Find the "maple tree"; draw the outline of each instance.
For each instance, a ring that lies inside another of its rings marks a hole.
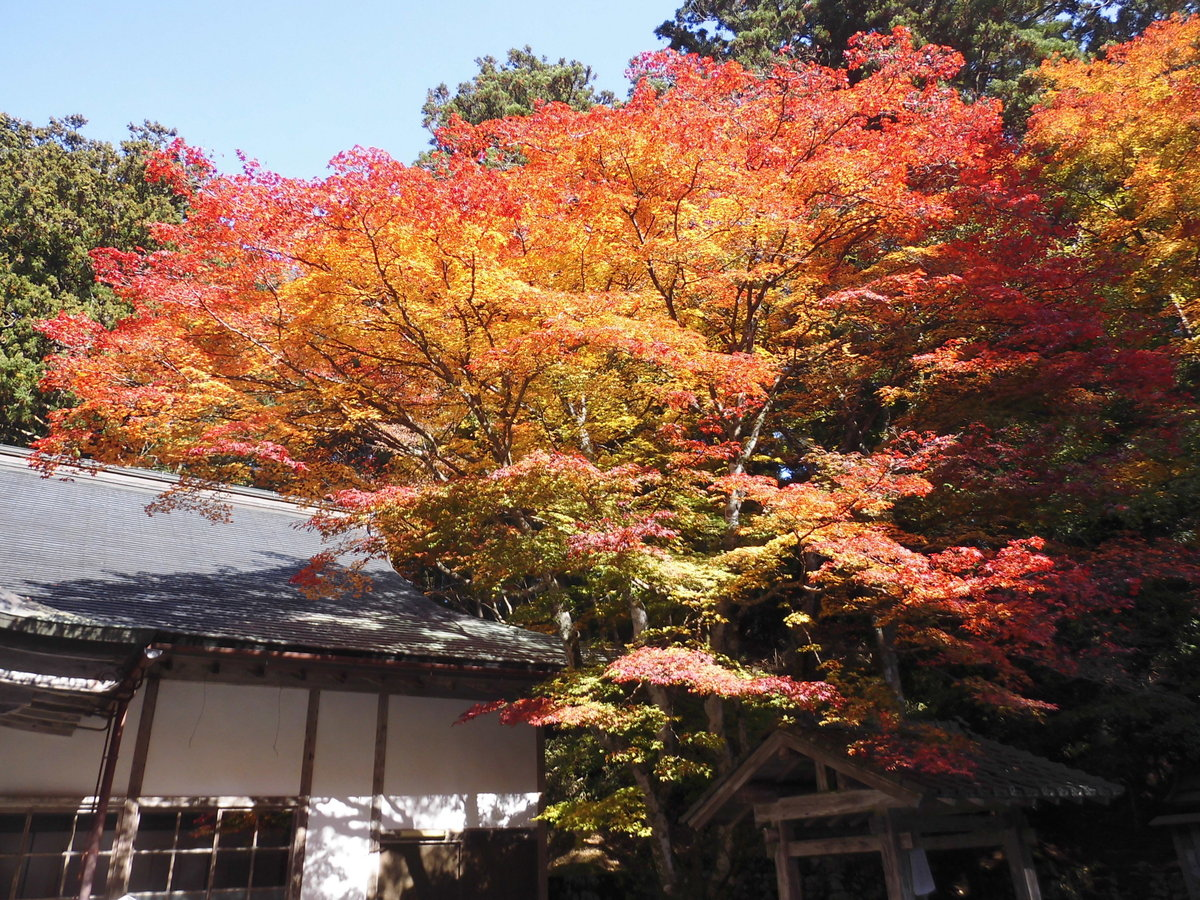
[[[47,460],[82,457],[181,469],[181,492],[216,481],[251,482],[334,507],[316,523],[332,535],[369,522],[363,553],[386,554],[420,588],[461,610],[559,633],[574,665],[562,678],[501,711],[507,719],[554,724],[600,746],[614,791],[552,808],[561,828],[610,828],[647,840],[665,893],[722,894],[735,864],[731,825],[706,836],[682,836],[673,822],[698,783],[729,768],[761,731],[788,717],[854,724],[865,736],[856,750],[890,766],[906,758],[905,715],[923,706],[1040,714],[1039,673],[1076,677],[1121,641],[1115,626],[1148,580],[1197,581],[1180,544],[1092,530],[1094,509],[1127,501],[1136,483],[1091,478],[1100,466],[1145,467],[1176,427],[1173,360],[1156,346],[1126,346],[1084,261],[1064,249],[1071,238],[1022,173],[994,102],[967,103],[948,85],[962,58],[898,32],[855,39],[846,71],[794,62],[765,73],[666,52],[639,59],[640,83],[624,107],[545,105],[529,115],[471,124],[455,117],[437,135],[445,154],[427,168],[409,168],[374,150],[343,153],[325,181],[289,181],[251,166],[241,175],[188,178],[204,160],[179,145],[152,172],[188,194],[186,222],[156,226],[157,252],[97,251],[96,271],[135,311],[112,328],[65,313],[42,326],[62,347],[46,383],[79,398],[38,447]],[[921,765],[955,765],[934,752]]]
[[[1037,63],[1054,56],[1079,56],[1096,52],[1109,42],[1129,40],[1153,22],[1175,14],[1200,10],[1195,0],[1123,0],[1101,3],[1060,0],[1033,2],[1027,0],[949,0],[933,3],[898,2],[894,0],[856,0],[847,3],[828,0],[684,0],[673,17],[656,28],[656,35],[670,41],[670,48],[722,59],[735,59],[747,65],[770,67],[781,51],[835,66],[842,64],[850,38],[859,31],[886,31],[898,26],[910,29],[916,42],[952,46],[964,55],[964,66],[954,75],[954,83],[970,95],[1002,98],[1009,126],[1021,123],[1040,89]]]
[[[1195,154],[1195,132],[1200,123],[1200,17],[1176,18],[1153,25],[1139,39],[1110,48],[1102,59],[1091,62],[1061,60],[1045,64],[1040,73],[1050,86],[1042,106],[1032,120],[1028,143],[1044,166],[1044,176],[1061,195],[1081,224],[1083,248],[1101,258],[1121,260],[1125,270],[1119,293],[1150,313],[1167,318],[1182,353],[1194,358],[1200,336],[1200,167]]]

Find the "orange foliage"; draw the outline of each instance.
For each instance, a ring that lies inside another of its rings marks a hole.
[[[944,84],[960,57],[897,34],[862,38],[852,50],[854,71],[783,64],[767,75],[665,52],[642,59],[645,76],[627,105],[579,112],[553,103],[530,115],[471,126],[456,120],[437,137],[447,152],[434,171],[403,166],[379,151],[356,149],[337,158],[327,180],[298,182],[259,171],[176,183],[193,192],[187,222],[158,229],[165,250],[148,254],[96,253],[96,269],[136,310],[110,331],[66,317],[44,327],[64,345],[47,383],[79,398],[58,416],[41,452],[184,468],[198,479],[252,481],[344,510],[318,523],[331,532],[364,520],[377,528],[400,570],[447,604],[588,640],[618,659],[595,684],[630,704],[635,667],[646,686],[739,699],[845,697],[838,713],[862,722],[901,703],[872,665],[891,656],[944,667],[978,703],[1037,710],[1030,670],[1075,665],[1057,635],[1062,624],[1125,604],[1127,589],[1089,587],[1079,565],[1032,536],[970,533],[988,511],[955,508],[955,489],[972,504],[985,481],[1004,494],[1045,475],[1083,432],[1102,432],[1109,408],[1152,410],[1170,384],[1170,366],[1157,353],[1115,347],[1082,266],[1061,250],[1062,232],[1018,171],[994,103],[968,104]],[[964,534],[927,536],[904,532],[895,505],[935,497]],[[1036,461],[1026,470],[971,475],[1011,449]],[[592,703],[583,689],[537,706],[537,716]],[[773,645],[756,647],[750,620],[761,614],[779,622]],[[749,677],[717,660],[734,657],[779,671]],[[687,653],[687,675],[660,680]]]
[[[1139,299],[1143,308],[1167,318],[1179,348],[1190,355],[1196,353],[1200,336],[1200,162],[1196,149],[1200,120],[1200,17],[1177,17],[1151,25],[1141,37],[1108,49],[1103,58],[1092,62],[1059,60],[1044,63],[1041,74],[1050,86],[1042,107],[1031,120],[1028,142],[1044,163],[1046,177],[1081,219],[1083,243],[1102,261],[1111,262],[1114,254],[1124,265],[1123,295]]]

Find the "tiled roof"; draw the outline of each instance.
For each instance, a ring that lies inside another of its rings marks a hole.
[[[703,827],[712,820],[731,822],[765,799],[811,795],[822,789],[813,781],[814,762],[840,772],[852,783],[892,795],[901,805],[915,808],[1009,808],[1031,806],[1041,801],[1090,800],[1108,801],[1122,794],[1123,787],[1020,749],[968,734],[971,750],[956,746],[957,762],[965,763],[960,773],[927,771],[914,766],[887,768],[849,750],[857,735],[832,726],[814,727],[795,726],[773,732],[761,745],[747,755],[732,771],[711,785],[682,817],[690,827]]]
[[[1108,800],[1119,796],[1123,790],[1120,786],[1068,766],[1011,746],[974,735],[968,735],[970,749],[954,748],[959,760],[965,764],[963,773],[926,771],[916,768],[886,770],[857,756],[846,757],[904,788],[930,798],[957,800],[1010,801],[1024,805],[1040,800]],[[835,731],[824,734],[818,732],[796,732],[802,737],[837,754],[845,754],[849,739],[844,739]],[[942,726],[954,731],[954,726]]]
[[[124,469],[46,478],[29,468],[26,452],[0,447],[0,627],[19,628],[36,621],[69,634],[72,627],[130,631],[130,640],[185,638],[475,665],[554,669],[564,662],[558,639],[460,614],[423,596],[381,560],[364,566],[370,589],[310,600],[291,580],[315,554],[327,548],[319,535],[304,525],[311,512],[263,491],[233,489],[220,495],[233,514],[230,522],[213,522],[188,509],[150,515],[145,508],[174,482],[160,473]]]

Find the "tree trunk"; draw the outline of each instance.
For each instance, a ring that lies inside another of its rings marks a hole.
[[[894,646],[895,626],[875,624],[873,628],[878,660],[885,682],[893,692],[902,707],[905,701],[901,680],[898,659]]]
[[[573,624],[573,620],[570,610],[562,605],[557,605],[555,612],[555,619],[559,637],[563,644],[564,650],[569,668],[578,668],[581,662],[578,640]]]
[[[630,769],[636,783],[643,794],[646,804],[647,816],[652,833],[651,847],[656,866],[658,870],[663,894],[668,897],[676,897],[677,877],[670,822],[660,804],[651,775],[642,765],[631,765]]]

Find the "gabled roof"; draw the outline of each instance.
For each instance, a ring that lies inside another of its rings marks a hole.
[[[369,561],[361,571],[368,587],[310,599],[292,580],[316,554],[328,549],[321,536],[304,525],[313,512],[264,491],[229,489],[219,493],[233,515],[230,522],[213,522],[186,508],[150,515],[145,507],[177,482],[168,475],[132,469],[108,469],[98,473],[45,477],[28,467],[28,452],[0,446],[0,630],[141,644],[157,640],[203,641],[465,665],[522,668],[542,674],[563,666],[563,651],[557,638],[464,615],[446,608],[419,593],[383,561]]]
[[[913,767],[889,770],[847,751],[854,735],[837,729],[796,727],[775,732],[727,775],[712,785],[682,818],[686,824],[699,829],[712,820],[733,821],[765,799],[816,793],[816,785],[810,781],[814,763],[828,767],[862,788],[883,793],[897,806],[920,807],[984,804],[1005,807],[1028,806],[1042,800],[1110,800],[1123,792],[1119,785],[999,742],[972,736],[973,749],[960,752],[969,772],[930,772]]]

